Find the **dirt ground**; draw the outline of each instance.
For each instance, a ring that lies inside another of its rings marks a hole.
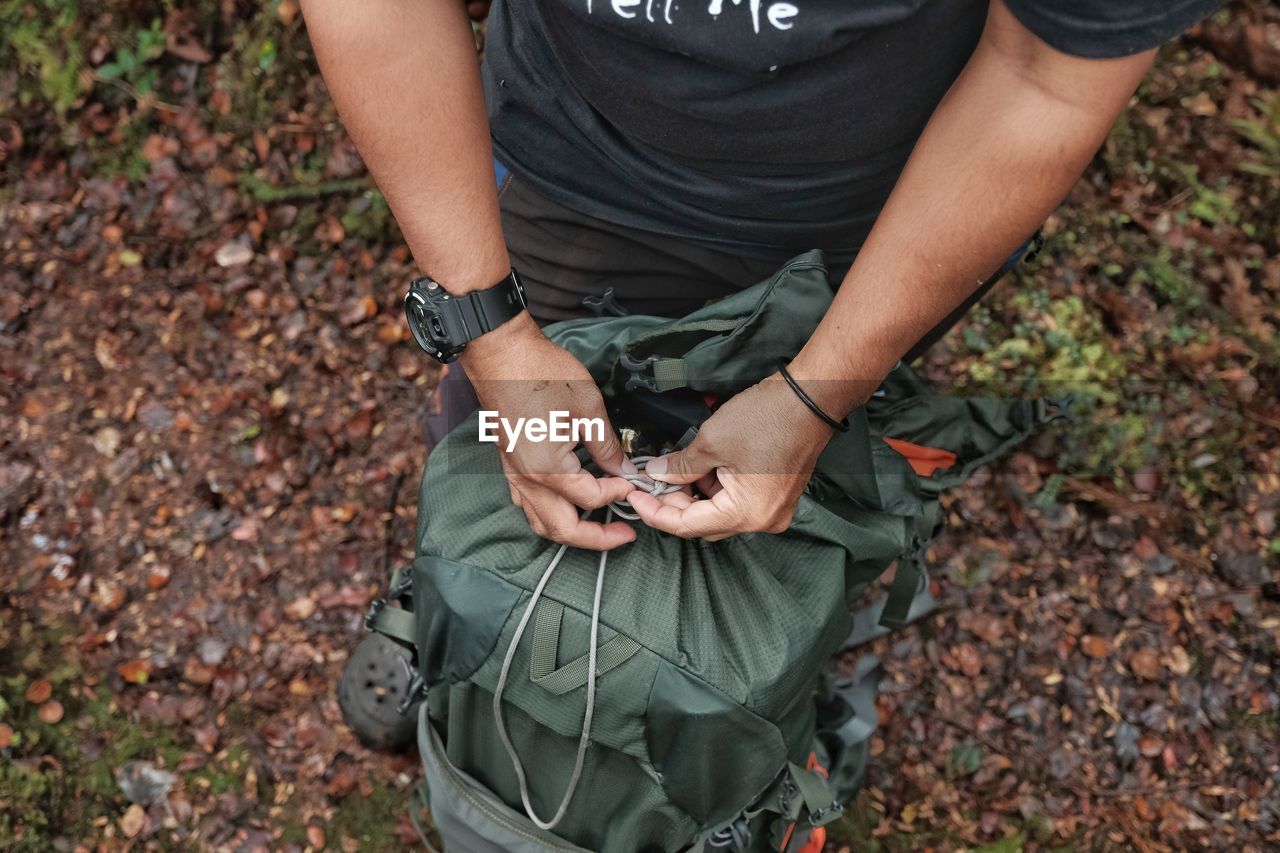
[[[311,58],[296,1],[74,3],[69,0],[0,0],[0,740],[0,850],[394,850],[417,843],[406,817],[416,760],[366,751],[342,724],[333,689],[368,604],[411,551],[416,481],[425,460],[419,426],[438,374],[407,337],[398,302],[413,269],[383,203],[333,112]],[[948,530],[930,552],[940,612],[876,646],[887,668],[867,788],[834,829],[829,850],[1267,850],[1280,848],[1280,529],[1280,9],[1246,1],[1170,46],[1081,182],[1046,227],[1047,246],[925,359],[925,373],[956,393],[1076,394],[1077,419],[1043,434],[947,500]]]

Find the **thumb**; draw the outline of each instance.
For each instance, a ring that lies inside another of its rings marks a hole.
[[[697,439],[684,451],[677,451],[651,460],[646,464],[645,473],[654,479],[666,483],[680,485],[692,483],[712,472],[715,467],[714,461],[702,449]]]
[[[636,466],[625,456],[618,437],[612,426],[602,403],[598,407],[594,407],[590,417],[598,419],[603,425],[603,437],[599,440],[589,439],[582,442],[591,457],[602,470],[614,476],[636,473]],[[588,429],[588,436],[593,431]]]

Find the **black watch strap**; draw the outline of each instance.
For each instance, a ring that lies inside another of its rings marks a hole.
[[[509,275],[492,286],[483,290],[473,291],[451,299],[463,328],[463,340],[458,343],[468,342],[502,325],[515,317],[525,309],[524,293],[516,272],[512,270]]]
[[[488,288],[456,296],[449,295],[438,282],[426,277],[415,280],[411,285],[405,301],[406,317],[414,337],[422,348],[439,361],[446,364],[455,360],[471,341],[497,328],[520,314],[526,308],[522,284],[513,269],[509,275]]]

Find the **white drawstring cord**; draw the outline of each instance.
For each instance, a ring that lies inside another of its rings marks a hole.
[[[553,830],[563,818],[575,792],[582,772],[594,711],[597,670],[597,644],[603,582],[608,552],[600,552],[591,616],[585,712],[573,769],[560,805],[550,820],[543,820],[536,814],[531,802],[524,768],[506,729],[503,718],[501,701],[513,659],[527,625],[546,586],[567,550],[568,545],[562,545],[555,554],[535,587],[506,652],[494,693],[493,709],[496,728],[515,770],[524,810],[531,821],[542,830]],[[639,489],[659,497],[677,490],[678,486],[655,481],[641,473],[624,477]],[[639,518],[625,501],[615,501],[608,506],[605,521],[606,525],[616,516],[633,521]],[[639,456],[632,460],[641,472],[651,456]]]
[[[639,489],[657,497],[680,490],[679,486],[654,480],[643,473],[647,463],[656,457],[649,455],[636,456],[631,460],[638,470],[636,474],[624,474],[621,476]],[[614,515],[627,520],[635,521],[640,519],[625,501],[615,501],[609,505]]]

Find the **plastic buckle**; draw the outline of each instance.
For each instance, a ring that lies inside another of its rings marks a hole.
[[[397,704],[396,709],[397,713],[401,716],[405,715],[423,691],[425,686],[425,682],[421,674],[414,672],[410,679],[404,695]]]
[[[808,816],[808,822],[811,827],[816,828],[824,825],[829,822],[835,815],[844,811],[845,806],[838,802],[834,801],[831,805],[813,810]]]
[[[1059,420],[1074,420],[1075,416],[1069,408],[1075,397],[1074,392],[1070,392],[1065,395],[1057,398],[1044,397],[1036,399],[1036,417],[1038,422],[1046,424]]]
[[[800,789],[790,777],[783,779],[782,789],[779,793],[778,798],[779,813],[786,817],[790,817],[792,807],[795,797],[800,794]]]
[[[399,583],[389,588],[387,595],[387,599],[399,599],[405,595],[412,587],[412,576],[406,573]]]
[[[375,630],[375,622],[382,611],[387,605],[389,601],[385,598],[380,598],[372,601],[369,606],[364,619],[364,623],[365,629],[371,631]]]
[[[581,300],[583,306],[587,308],[597,317],[609,316],[618,317],[628,316],[629,312],[618,302],[614,288],[609,286],[601,296],[588,295]]]
[[[709,846],[716,849],[731,849],[735,851],[745,851],[749,847],[752,837],[748,820],[744,815],[739,815],[729,824],[713,832],[708,841]]]
[[[656,393],[658,392],[656,380],[651,372],[647,375],[643,375],[643,371],[651,371],[652,367],[659,359],[656,355],[640,360],[635,359],[630,353],[624,353],[620,356],[619,365],[630,373],[624,385],[625,391],[633,391],[641,389]]]

